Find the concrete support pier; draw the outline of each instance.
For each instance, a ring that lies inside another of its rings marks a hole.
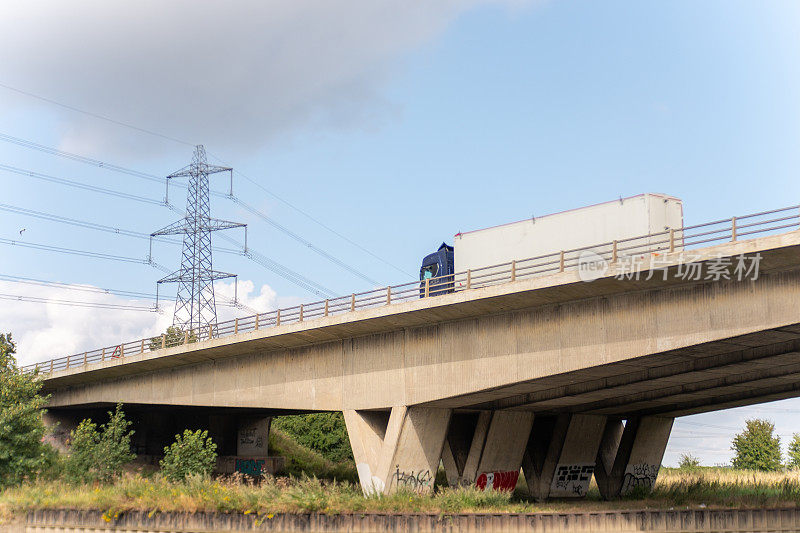
[[[609,420],[606,426],[597,456],[595,475],[598,487],[604,499],[613,499],[637,491],[650,491],[654,487],[674,420],[674,418],[647,416],[628,419],[624,425],[621,420]]]
[[[580,414],[564,414],[556,416],[536,417],[524,455],[523,468],[530,495],[539,501],[552,497],[567,498],[578,498],[586,496],[595,468],[595,461],[606,424],[606,417]]]
[[[388,493],[399,487],[409,488],[421,492],[430,492],[433,488],[436,472],[438,468],[452,411],[448,409],[398,406],[392,408],[390,412],[345,410],[344,416],[362,489],[365,494]]]
[[[485,490],[513,490],[518,480],[524,452],[533,421],[533,414],[528,412],[514,411],[483,411],[476,414],[453,414],[442,458],[450,486],[465,486],[473,485]]]
[[[77,428],[81,418],[72,413],[52,410],[49,410],[42,413],[42,419],[47,430],[43,440],[52,446],[61,453],[67,453],[70,434],[71,431]]]

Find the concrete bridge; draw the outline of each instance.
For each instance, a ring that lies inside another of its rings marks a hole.
[[[450,483],[500,489],[516,485],[521,468],[533,497],[583,497],[593,475],[604,498],[653,487],[674,420],[678,416],[800,396],[800,231],[775,232],[798,227],[798,208],[794,212],[763,228],[771,234],[745,240],[737,236],[737,218],[720,243],[689,251],[689,227],[658,242],[648,235],[646,248],[623,254],[622,242],[591,250],[610,259],[586,281],[588,270],[563,252],[538,270],[520,263],[480,284],[475,273],[458,274],[451,284],[466,289],[425,298],[431,288],[415,282],[405,298],[393,299],[392,287],[377,292],[385,300],[357,309],[354,294],[345,313],[334,314],[335,301],[301,309],[292,323],[279,315],[236,323],[234,332],[170,347],[136,342],[123,350],[124,357],[77,355],[72,362],[43,363],[45,390],[51,394],[49,419],[67,431],[79,418],[120,401],[137,422],[144,453],[154,453],[181,426],[210,426],[224,452],[258,454],[241,434],[266,436],[269,417],[284,413],[343,411],[364,491],[390,491],[402,484],[427,491],[442,460]]]

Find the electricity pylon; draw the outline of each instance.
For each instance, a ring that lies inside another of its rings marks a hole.
[[[232,168],[215,166],[207,164],[205,151],[203,145],[198,145],[195,149],[191,164],[167,176],[167,184],[172,178],[189,177],[185,218],[151,234],[151,237],[158,236],[183,234],[183,240],[181,266],[179,270],[159,280],[157,284],[168,283],[178,283],[177,297],[173,320],[173,324],[183,330],[200,332],[202,328],[217,322],[213,281],[237,276],[233,274],[213,270],[212,261],[211,232],[221,230],[247,226],[245,224],[210,218],[209,175],[222,172],[230,172],[232,181]]]

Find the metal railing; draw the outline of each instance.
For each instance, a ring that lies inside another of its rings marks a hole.
[[[49,373],[170,347],[198,342],[331,316],[459,291],[476,289],[530,278],[542,275],[578,269],[583,254],[590,252],[611,263],[617,262],[622,258],[661,252],[673,252],[715,243],[739,240],[743,237],[781,233],[800,228],[800,205],[784,208],[628,238],[480,268],[454,274],[390,286],[239,318],[211,325],[201,330],[184,332],[182,337],[166,335],[142,339],[24,366],[23,371]]]

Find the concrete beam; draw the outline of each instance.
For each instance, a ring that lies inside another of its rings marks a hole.
[[[618,420],[609,420],[605,428],[596,461],[595,476],[599,490],[604,499],[613,499],[637,491],[649,492],[654,487],[669,437],[674,419],[658,417],[630,418],[625,424]]]
[[[536,417],[523,461],[523,469],[530,494],[539,501],[552,497],[569,498],[584,497],[587,493],[594,469],[598,449],[600,445],[606,423],[606,417],[575,414],[563,414],[556,417]]]
[[[387,418],[387,413],[350,410],[343,411],[362,489],[365,494],[389,493],[400,488],[407,488],[420,492],[430,492],[433,488],[436,473],[441,457],[451,412],[447,409],[397,406],[392,408]]]

